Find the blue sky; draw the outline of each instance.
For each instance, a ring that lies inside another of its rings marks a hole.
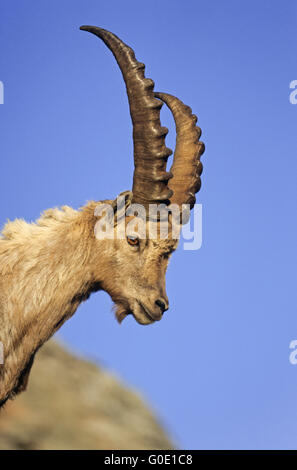
[[[155,80],[157,90],[174,94],[190,105],[199,118],[205,144],[203,184],[197,200],[203,205],[203,245],[199,251],[178,251],[172,258],[167,277],[167,289],[171,306],[161,322],[144,328],[129,317],[120,327],[114,320],[109,297],[104,292],[94,295],[59,332],[58,336],[74,350],[101,363],[144,395],[179,446],[188,449],[253,449],[297,448],[297,367],[289,363],[289,343],[297,337],[296,292],[296,236],[297,106],[289,103],[290,81],[297,80],[296,41],[296,2],[215,0],[209,2],[162,0],[145,3],[133,1],[55,0],[48,2],[3,0],[0,7],[0,79],[4,85],[5,102],[0,107],[0,178],[1,224],[16,217],[35,220],[44,209],[65,204],[78,208],[88,200],[112,198],[120,192],[131,188],[133,169],[132,130],[124,84],[112,54],[97,38],[78,30],[81,24],[93,24],[111,30],[135,49],[137,58],[146,63],[146,76]],[[164,109],[161,120],[172,130],[167,144],[173,149],[175,137],[172,117]]]

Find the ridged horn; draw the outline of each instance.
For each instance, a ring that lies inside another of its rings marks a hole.
[[[191,108],[187,106],[180,100],[172,95],[156,92],[155,96],[164,102],[168,106],[172,113],[175,121],[176,129],[176,145],[173,162],[172,166],[170,170],[173,176],[169,183],[169,187],[173,192],[171,199],[171,203],[178,204],[181,208],[182,204],[190,204],[190,208],[192,209],[196,201],[195,195],[199,190],[201,186],[201,181],[200,176],[202,172],[203,168],[200,158],[204,152],[205,148],[204,143],[199,141],[201,134],[201,129],[196,125],[197,121],[197,117],[192,114]]]
[[[167,159],[173,152],[165,146],[165,138],[168,132],[167,128],[161,126],[160,119],[160,110],[163,103],[154,97],[154,84],[153,80],[145,78],[144,73],[145,65],[137,61],[133,50],[112,33],[106,30],[93,26],[81,26],[80,29],[94,34],[100,38],[112,52],[121,70],[126,85],[133,127],[134,159],[133,196],[132,202],[144,205],[147,209],[150,203],[162,203],[169,204],[172,192],[168,187],[168,180],[173,176],[166,169]]]

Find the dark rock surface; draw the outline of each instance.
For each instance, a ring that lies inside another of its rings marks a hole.
[[[174,447],[155,417],[138,394],[119,383],[117,379],[96,365],[75,357],[54,341],[50,341],[41,349],[36,358],[30,377],[28,389],[14,400],[8,403],[0,413],[0,449],[170,449]]]

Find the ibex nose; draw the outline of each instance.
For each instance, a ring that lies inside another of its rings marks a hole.
[[[156,305],[161,309],[162,313],[162,314],[166,311],[167,311],[169,307],[168,302],[167,302],[163,299],[157,299],[155,302]]]

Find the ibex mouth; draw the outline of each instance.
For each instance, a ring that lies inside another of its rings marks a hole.
[[[142,302],[138,300],[138,303],[142,309],[142,310],[150,321],[153,322],[161,320],[162,316],[163,315],[153,316],[153,315],[148,309]]]
[[[114,305],[113,309],[114,308],[117,321],[120,323],[129,315],[133,315],[133,316],[138,323],[142,325],[146,325],[151,324],[162,319],[162,315],[155,315],[139,300],[135,299],[133,307],[130,306],[127,301],[117,299],[117,301]]]

